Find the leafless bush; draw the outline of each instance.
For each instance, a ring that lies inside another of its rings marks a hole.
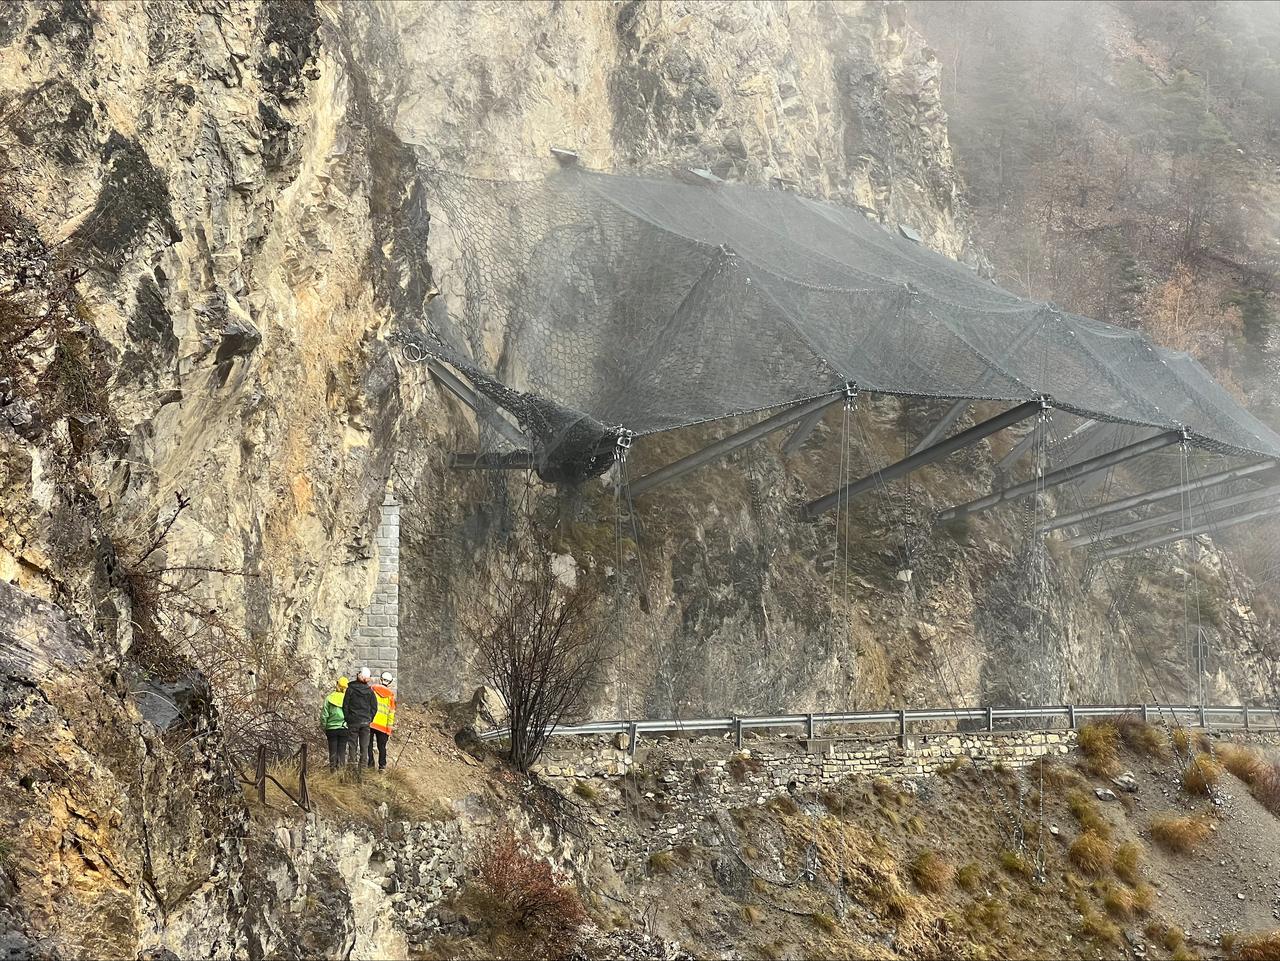
[[[178,492],[174,510],[143,539],[123,537],[114,545],[121,583],[130,601],[132,628],[131,658],[152,674],[169,681],[184,679],[208,686],[219,711],[224,739],[233,753],[243,754],[263,742],[280,758],[295,751],[300,740],[312,733],[309,680],[300,665],[267,636],[255,635],[230,623],[208,599],[207,581],[210,576],[246,576],[240,571],[208,565],[172,565],[167,562],[168,537],[190,501]]]
[[[549,864],[534,854],[508,827],[489,836],[472,865],[476,878],[476,894],[482,902],[483,915],[493,927],[496,945],[506,957],[541,958],[560,958],[569,955],[577,943],[580,931],[589,919],[575,888],[557,881]]]
[[[540,552],[524,563],[513,563],[492,581],[486,600],[474,602],[465,628],[487,681],[502,695],[508,709],[510,734],[509,757],[516,768],[525,773],[543,752],[550,727],[572,719],[584,706],[587,695],[599,679],[607,659],[607,622],[598,611],[597,587],[583,578],[572,584],[563,583],[551,569],[547,554]]]

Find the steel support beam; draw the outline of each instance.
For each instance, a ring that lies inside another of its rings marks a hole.
[[[1191,505],[1187,511],[1179,510],[1145,518],[1122,525],[1080,535],[1063,541],[1064,546],[1071,548],[1108,540],[1156,527],[1183,523],[1194,514],[1204,515],[1222,509],[1270,497],[1274,498],[1280,496],[1280,484],[1235,495],[1206,503]]]
[[[449,466],[454,469],[465,470],[526,470],[535,468],[534,455],[528,450],[518,450],[507,453],[483,453],[455,452],[450,455]]]
[[[1268,507],[1248,512],[1244,514],[1208,522],[1180,531],[1163,534],[1134,543],[1121,545],[1102,551],[1098,555],[1098,559],[1110,559],[1150,548],[1186,539],[1203,534],[1213,534],[1221,530],[1280,513],[1280,505],[1273,505]]]
[[[630,495],[634,497],[720,458],[735,450],[841,401],[843,393],[835,395],[826,395],[785,409],[755,424],[639,478],[631,483],[628,488]]]
[[[827,411],[824,407],[812,412],[803,419],[784,443],[781,452],[783,457],[790,457],[799,451],[801,447],[821,421]]]
[[[815,500],[805,506],[804,515],[806,519],[813,519],[841,502],[845,502],[878,484],[901,477],[1014,424],[1040,413],[1046,406],[1041,400],[1024,403],[967,429],[922,451],[910,455],[895,463],[851,483],[836,491]]]
[[[966,503],[948,508],[935,515],[935,521],[943,522],[987,510],[1000,504],[1012,501],[1044,489],[1062,484],[1141,456],[1183,442],[1184,434],[1180,431],[1168,431],[1158,435],[1098,456],[1053,471],[1041,478],[1035,478]]]
[[[530,441],[521,431],[498,413],[495,406],[482,400],[481,396],[465,382],[441,363],[433,359],[427,359],[426,364],[430,373],[442,386],[464,403],[506,440],[517,448],[528,448]]]
[[[1089,508],[1082,509],[1050,518],[1039,530],[1044,533],[1109,514],[1142,507],[1175,495],[1202,490],[1220,484],[1268,471],[1276,467],[1278,463],[1272,459],[1231,469],[1186,482],[1130,496]]]
[[[1034,443],[1038,434],[1034,426],[997,464],[995,469],[997,474],[1009,471],[1012,467]]]
[[[966,399],[962,399],[954,402],[944,413],[939,421],[921,440],[912,450],[910,454],[916,454],[930,447],[939,441],[956,422],[967,412],[973,401]]]
[[[919,453],[937,443],[946,433],[967,411],[974,402],[972,399],[958,399],[944,413],[939,421],[912,450],[911,454]],[[1031,324],[1020,331],[1005,347],[997,362],[1003,364],[1012,353],[1020,348],[1041,330],[1040,324]],[[995,378],[996,372],[989,368],[977,381],[976,386],[987,387]]]

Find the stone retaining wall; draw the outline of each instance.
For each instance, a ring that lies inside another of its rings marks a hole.
[[[1068,754],[1077,737],[1074,730],[1042,732],[970,733],[911,736],[903,747],[895,741],[807,741],[788,739],[755,742],[751,747],[725,755],[723,739],[659,740],[648,748],[642,741],[633,759],[628,752],[625,734],[614,739],[579,742],[576,747],[560,742],[546,751],[539,773],[551,779],[619,778],[634,771],[653,775],[668,785],[696,779],[698,789],[714,794],[740,793],[739,789],[820,787],[853,775],[903,777],[929,776],[945,765],[971,760],[981,765],[1026,766],[1045,754]]]

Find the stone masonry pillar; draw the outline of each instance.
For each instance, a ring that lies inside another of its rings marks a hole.
[[[356,663],[352,669],[353,674],[361,666],[369,666],[375,677],[384,670],[398,676],[399,576],[399,527],[401,506],[388,484],[375,537],[378,566],[376,586],[369,606],[362,615],[353,639],[353,651]]]

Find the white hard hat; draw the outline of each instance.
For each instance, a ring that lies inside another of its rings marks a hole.
[[[369,667],[362,667],[359,671],[357,676],[361,679],[367,680],[371,677],[371,673]]]
[[[389,672],[383,672],[381,675],[381,680],[386,683],[389,684],[393,682],[393,675]]]

